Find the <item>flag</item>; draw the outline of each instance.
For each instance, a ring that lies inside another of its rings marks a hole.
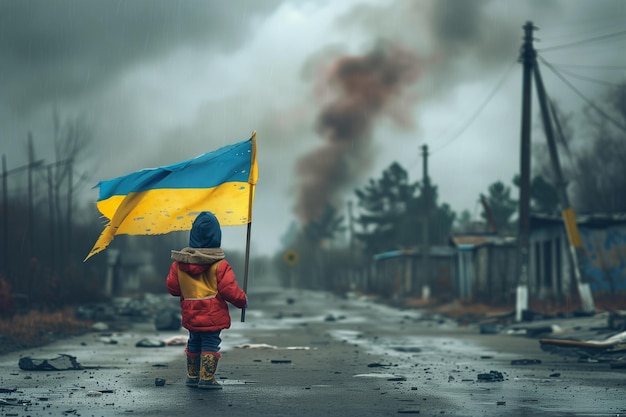
[[[124,234],[133,235],[153,235],[179,231],[190,230],[193,220],[202,211],[210,211],[214,213],[222,226],[244,225],[251,222],[252,205],[255,185],[258,177],[258,169],[256,161],[256,131],[250,139],[229,145],[189,160],[162,167],[141,170],[127,175],[98,183],[99,197],[96,203],[98,210],[109,221],[85,260],[105,249],[116,235]]]

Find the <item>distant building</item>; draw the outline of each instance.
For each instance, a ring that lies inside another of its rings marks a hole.
[[[576,216],[578,227],[583,240],[586,256],[580,260],[583,279],[587,279],[593,292],[617,293],[626,290],[626,212],[617,214],[585,214]],[[532,214],[531,218],[530,251],[530,290],[540,299],[566,297],[576,290],[568,239],[562,220],[559,216]]]

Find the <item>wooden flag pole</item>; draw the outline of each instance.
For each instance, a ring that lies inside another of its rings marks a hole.
[[[249,260],[250,245],[251,225],[250,221],[247,226],[246,250],[245,255],[244,275],[243,290],[247,293],[248,272]],[[241,322],[245,322],[245,313],[246,309],[244,307],[241,311]]]
[[[243,289],[247,295],[248,274],[249,268],[250,248],[252,217],[252,209],[254,193],[254,189],[256,181],[254,169],[254,165],[256,164],[256,131],[254,131],[252,135],[252,149],[251,168],[249,184],[250,186],[249,190],[248,213],[248,218],[246,240],[246,246],[244,268],[244,276]],[[241,322],[245,322],[245,316],[246,308],[241,309]]]

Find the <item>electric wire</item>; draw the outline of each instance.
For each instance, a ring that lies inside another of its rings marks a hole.
[[[545,65],[562,81],[580,97],[592,108],[607,120],[609,121],[622,130],[626,132],[626,127],[618,121],[612,117],[590,100],[581,92],[565,77],[540,55],[537,55],[538,59]]]
[[[592,38],[582,40],[560,45],[538,49],[538,51],[543,52],[556,50],[568,48],[582,45],[588,43],[590,43],[598,41],[626,35],[626,30],[622,31],[603,35]]]
[[[626,65],[590,65],[568,64],[553,64],[552,65],[557,68],[563,68],[582,69],[605,70],[617,70],[619,71],[626,70]]]
[[[609,81],[600,80],[590,77],[588,77],[574,73],[574,72],[563,69],[561,69],[561,72],[575,78],[585,81],[587,81],[611,87],[615,87],[619,86],[619,84],[608,82]]]
[[[493,98],[500,89],[510,73],[512,69],[517,62],[513,61],[509,66],[490,92],[486,97],[478,108],[474,112],[464,124],[457,133],[447,140],[447,141],[437,148],[431,151],[431,155],[441,150],[450,144],[461,136],[472,124],[476,120],[480,114]]]

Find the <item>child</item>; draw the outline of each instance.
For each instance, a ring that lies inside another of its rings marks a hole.
[[[226,301],[239,308],[247,308],[247,295],[237,284],[234,273],[221,248],[221,230],[217,218],[210,212],[201,212],[193,222],[188,246],[180,251],[171,250],[172,263],[166,282],[169,293],[180,298],[182,324],[189,332],[189,339],[185,350],[187,358],[187,374],[186,385],[203,389],[223,389],[216,380],[214,375],[221,355],[218,353],[221,341],[220,334],[221,330],[229,328],[232,323]]]

